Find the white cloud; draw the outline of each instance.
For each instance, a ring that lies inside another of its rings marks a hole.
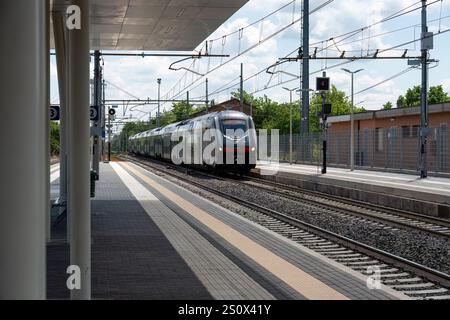
[[[311,15],[311,42],[321,41],[373,23],[414,3],[417,0],[369,0],[347,0],[333,2],[323,9]],[[142,99],[157,97],[157,78],[162,78],[162,94],[168,92],[186,71],[168,71],[169,65],[177,59],[173,58],[120,58],[106,57],[105,71],[106,79]],[[296,24],[277,36],[208,75],[211,93],[239,76],[241,62],[245,63],[244,74],[245,78],[267,67],[300,45],[300,24]],[[221,40],[215,42],[211,52],[215,54],[225,53],[234,55],[238,51],[240,42],[241,51],[255,44],[280,28],[292,22],[292,5],[264,21],[263,28],[259,23],[245,29],[239,42],[239,32],[228,37],[222,51]],[[245,26],[290,2],[290,0],[250,0],[246,6],[213,34],[210,38],[220,38]],[[358,95],[356,101],[367,100],[364,104],[367,108],[377,109],[388,100],[395,104],[397,96],[401,94],[410,86],[418,82],[419,77],[414,72]],[[365,71],[358,75],[355,84],[355,91],[361,90],[381,81],[405,68],[406,64],[402,62],[391,63],[379,62],[355,63],[345,66],[351,69],[363,67]],[[409,40],[413,37],[413,29],[395,35],[374,38],[369,41],[359,39],[369,36],[368,30],[346,40],[355,42],[344,46],[332,47],[327,54],[332,55],[340,54],[337,50],[363,50],[388,47]],[[445,72],[449,67],[444,60],[449,47],[442,36],[435,39],[434,57],[441,53],[441,66],[433,70],[433,81],[439,84],[442,77],[446,89],[450,92],[450,79]],[[420,23],[420,10],[399,19],[372,27],[370,31],[370,36],[413,24]],[[350,94],[350,77],[338,68],[327,70],[333,84]],[[245,90],[250,91],[262,88],[269,83],[270,75],[264,73],[245,83]],[[287,101],[290,96],[279,87],[261,92],[257,95],[267,94],[272,100]],[[110,86],[107,89],[107,98],[128,99],[128,95]],[[283,71],[298,74],[299,62],[283,64]],[[191,91],[191,98],[204,95],[204,79],[200,79],[197,89]],[[440,17],[440,5],[429,6],[430,20]],[[174,91],[182,91],[185,98],[183,87],[192,81],[192,73],[188,73],[186,81],[182,79],[181,86],[177,86]],[[202,59],[195,64],[200,67],[199,71],[205,73],[208,67],[208,59]],[[288,80],[289,76],[283,74],[272,77],[270,84]],[[311,62],[311,71],[320,70],[326,62]],[[229,97],[231,90],[210,98],[220,101]],[[448,15],[449,1],[444,1],[442,16]],[[221,58],[213,58],[210,62],[211,69],[220,63]],[[314,8],[323,3],[323,0],[312,0],[310,7]],[[299,6],[301,1],[297,0],[295,18],[299,18]],[[442,28],[448,28],[449,20],[442,20]],[[290,87],[299,85],[299,79],[286,85]],[[188,67],[193,61],[187,61],[179,65]],[[438,23],[433,23],[429,30],[436,30]],[[52,64],[52,80],[55,76],[55,64]],[[328,62],[328,67],[340,61]],[[143,107],[148,111],[155,107]],[[314,85],[315,74],[310,82]],[[169,108],[171,104],[166,104],[163,108]]]
[[[444,90],[448,93],[450,93],[450,78],[443,80],[443,82],[442,82]]]

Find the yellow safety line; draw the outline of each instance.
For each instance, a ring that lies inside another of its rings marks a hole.
[[[132,172],[150,186],[155,189],[207,227],[215,232],[228,242],[271,273],[294,289],[307,299],[316,300],[349,300],[346,296],[337,291],[270,251],[221,221],[213,217],[209,214],[173,192],[162,186],[154,180],[136,170],[137,166],[133,165],[134,168],[124,161],[119,164]]]

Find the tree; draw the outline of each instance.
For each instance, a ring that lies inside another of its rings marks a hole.
[[[147,122],[129,122],[125,124],[122,130],[122,133],[126,134],[127,138],[128,137],[132,136],[138,133],[144,132],[149,130],[149,123]]]
[[[408,89],[405,95],[405,103],[404,107],[413,107],[418,106],[420,105],[421,97],[421,87],[419,86],[415,86],[412,88]]]
[[[397,101],[397,105],[399,108],[412,107],[416,107],[421,105],[421,86],[415,86],[408,89],[405,96],[399,96]],[[443,88],[441,85],[430,87],[428,94],[428,100],[429,104],[437,104],[441,103],[450,102],[450,98]]]
[[[59,125],[56,121],[51,121],[50,124],[50,140],[51,154],[54,155],[59,155],[60,151],[60,130]]]
[[[352,105],[344,91],[338,90],[336,86],[332,85],[331,89],[326,95],[326,102],[332,104],[332,111],[331,115],[333,116],[350,114],[351,112]],[[320,94],[314,94],[311,101],[310,106],[310,132],[317,132],[320,130],[319,119],[319,115],[322,109],[322,98]],[[354,113],[364,112],[366,110],[364,108],[355,106]]]
[[[297,134],[300,130],[300,103],[298,100],[293,102],[292,105],[285,103],[281,104],[271,100],[266,96],[256,98],[248,93],[244,92],[244,101],[248,104],[252,104],[253,108],[253,117],[256,129],[279,129],[281,134],[288,134],[289,130],[290,108],[292,108],[293,114],[293,132]],[[344,92],[339,90],[334,85],[327,94],[326,97],[327,102],[333,104],[332,115],[338,115],[349,114],[351,111],[351,103]],[[319,115],[322,109],[322,100],[321,96],[316,94],[312,98],[310,104],[310,132],[320,132]],[[357,113],[365,111],[363,107],[355,107],[354,112]],[[233,92],[232,96],[239,99],[239,92]]]
[[[429,104],[437,104],[441,103],[450,102],[450,98],[446,92],[443,89],[442,85],[437,85],[439,86],[435,86],[431,87],[428,94]]]
[[[390,102],[388,102],[384,104],[383,107],[384,110],[389,110],[393,108],[393,104]]]
[[[250,105],[254,105],[252,104],[258,103],[257,99],[252,95],[248,93],[244,90],[244,95],[243,93],[244,99],[244,103]],[[231,93],[232,98],[235,98],[240,100],[240,90],[238,90]]]
[[[172,113],[173,113],[175,120],[175,122],[182,121],[188,119],[192,115],[194,110],[191,104],[187,103],[187,101],[184,101],[173,104]]]
[[[396,104],[398,108],[401,108],[405,107],[406,104],[405,99],[402,95],[400,95],[397,100]]]

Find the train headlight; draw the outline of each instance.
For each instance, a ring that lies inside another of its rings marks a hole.
[[[222,152],[223,152],[223,148],[221,147],[219,147],[219,151]]]
[[[254,148],[253,146],[251,149],[251,152],[255,152],[256,150],[255,146]]]

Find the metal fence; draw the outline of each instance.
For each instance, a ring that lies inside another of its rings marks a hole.
[[[419,126],[405,126],[400,127],[369,129],[364,129],[355,132],[355,143],[354,162],[356,167],[360,169],[370,169],[405,172],[416,172],[419,167]],[[427,149],[428,154],[427,159],[428,171],[438,173],[450,173],[450,166],[449,162],[450,154],[449,149],[450,135],[447,123],[432,129],[432,133],[428,140]],[[312,133],[305,135],[293,135],[292,159],[294,163],[320,165],[322,161],[322,143],[323,137],[322,133]],[[344,131],[334,132],[330,130],[327,135],[328,145],[327,162],[329,166],[350,168],[350,132]],[[289,145],[289,135],[280,135],[278,156],[280,161],[289,162],[290,158]],[[268,161],[275,159],[276,155],[272,156],[270,149],[270,139],[268,139],[268,152],[267,157],[260,157],[259,159]]]

